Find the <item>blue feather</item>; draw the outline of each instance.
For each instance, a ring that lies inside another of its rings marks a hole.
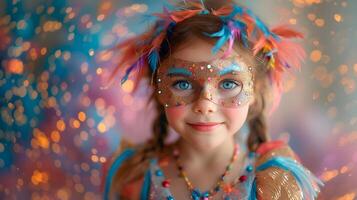
[[[279,42],[281,41],[281,38],[277,35],[275,33],[271,32],[272,37],[275,39]]]
[[[251,10],[247,10],[247,14],[251,16],[254,20],[257,27],[264,33],[265,37],[267,37],[271,35],[271,33],[269,29],[260,19],[260,18],[257,17]]]
[[[301,165],[294,160],[290,158],[286,157],[281,157],[277,156],[272,158],[266,162],[256,168],[257,171],[261,171],[266,169],[270,167],[277,167],[288,171],[292,173],[293,177],[294,176],[303,192],[304,192],[304,196],[310,199],[314,199],[317,197],[317,193],[314,188],[312,182],[316,182],[319,186],[323,186],[325,184],[324,183],[312,174],[309,172]]]
[[[122,77],[121,81],[121,85],[123,85],[127,80],[132,70],[137,67],[138,63],[139,62],[136,62],[130,66],[126,71],[124,76]]]
[[[219,31],[211,34],[209,33],[203,33],[206,35],[210,37],[222,37],[225,33],[225,25],[223,25],[222,29]]]
[[[219,51],[224,44],[228,41],[229,37],[229,35],[223,35],[225,36],[220,37],[213,48],[212,49],[212,53],[215,54]]]
[[[219,31],[215,33],[211,34],[205,33],[207,35],[211,37],[219,37],[219,38],[215,45],[212,49],[212,53],[215,54],[219,51],[219,50],[228,40],[231,36],[231,31],[230,31],[228,26],[227,25],[223,25],[222,29]]]
[[[121,85],[123,85],[127,80],[130,74],[135,68],[142,67],[144,62],[144,56],[141,56],[138,60],[131,65],[127,70],[126,68],[125,75],[122,77],[121,81]]]
[[[242,15],[244,10],[243,8],[236,5],[233,6],[233,11],[232,12],[229,16],[232,18],[234,18],[237,14]]]
[[[153,73],[155,71],[159,62],[159,54],[157,50],[156,49],[154,50],[149,53],[148,60],[149,65]]]
[[[225,16],[221,16],[220,18],[225,22],[229,21],[230,20],[234,20],[234,18],[237,14],[242,15],[244,10],[243,8],[236,5],[234,5],[233,10],[229,15]]]
[[[245,30],[246,28],[246,24],[238,20],[234,20],[233,23],[235,27],[241,30]]]

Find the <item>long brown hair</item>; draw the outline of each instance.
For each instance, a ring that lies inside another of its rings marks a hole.
[[[148,166],[149,160],[151,158],[165,152],[169,146],[164,146],[168,135],[168,124],[163,106],[159,104],[153,93],[148,102],[154,102],[157,114],[152,127],[152,138],[144,144],[133,146],[136,150],[136,155],[124,163],[113,179],[113,184],[111,188],[112,193],[115,191],[120,192],[126,184],[138,180],[142,178]],[[254,64],[256,68],[254,76],[254,93],[255,99],[254,103],[250,106],[247,119],[249,126],[249,136],[247,142],[248,147],[250,151],[255,151],[259,144],[268,141],[266,118],[266,109],[269,99],[271,90],[268,76],[265,70],[265,63],[257,61]],[[202,38],[207,41],[213,43],[217,40],[205,36],[202,32],[211,33],[219,31],[223,25],[220,18],[211,14],[205,15],[197,15],[187,19],[175,25],[172,30],[172,34],[164,39],[162,46],[169,49],[169,51],[160,51],[160,57],[161,61],[167,58],[179,46],[184,44],[187,40],[193,36]],[[218,9],[232,1],[224,1],[206,0],[205,6],[207,10]],[[246,52],[238,52],[247,55],[250,53],[250,49],[238,48]],[[156,74],[151,71],[147,78],[152,79],[151,73]],[[120,152],[119,150],[113,157],[113,160]],[[152,86],[155,87],[155,80]],[[239,43],[237,47],[241,47]],[[184,4],[179,6],[186,6]]]

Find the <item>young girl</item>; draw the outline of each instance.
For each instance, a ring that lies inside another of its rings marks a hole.
[[[280,26],[270,29],[248,9],[240,7],[230,2],[218,1],[185,1],[174,9],[164,9],[163,13],[155,14],[158,19],[154,26],[145,33],[123,42],[118,47],[122,52],[122,58],[116,71],[127,65],[122,84],[132,72],[136,72],[136,87],[142,78],[149,77],[154,92],[151,99],[156,103],[157,117],[153,125],[153,137],[145,145],[122,145],[120,151],[113,158],[106,177],[104,199],[195,199],[311,199],[315,199],[322,183],[297,161],[297,157],[284,141],[270,141],[267,133],[266,116],[268,111],[274,109],[278,103],[281,90],[282,74],[289,68],[299,68],[304,52],[298,44],[291,42],[289,38],[302,38],[301,34],[285,26]],[[173,143],[166,142],[169,126],[179,134],[179,138]],[[240,130],[246,121],[249,126],[249,135],[247,141],[243,141]]]

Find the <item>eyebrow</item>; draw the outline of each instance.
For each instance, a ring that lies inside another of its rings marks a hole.
[[[166,75],[169,76],[175,75],[179,75],[188,76],[188,77],[192,76],[192,72],[191,72],[188,70],[184,68],[171,67],[171,69],[170,67]]]
[[[241,67],[237,64],[233,64],[219,71],[219,75],[222,76],[229,73],[236,71],[242,71]]]

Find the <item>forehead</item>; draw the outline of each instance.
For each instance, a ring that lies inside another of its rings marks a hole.
[[[226,49],[228,49],[228,44],[226,44],[215,54],[211,53],[215,43],[210,40],[204,40],[198,37],[192,37],[192,38],[183,43],[177,47],[173,48],[173,51],[170,57],[173,58],[178,59],[195,62],[207,62],[221,58],[224,54]],[[242,59],[243,62],[247,63],[247,65],[254,65],[255,62],[254,57],[247,49],[238,45],[234,45],[233,50],[231,54],[234,55],[239,55]]]
[[[232,71],[237,72],[247,72],[251,66],[247,65],[239,56],[233,56],[223,59],[216,59],[211,61],[205,62],[195,62],[189,61],[173,58],[171,58],[162,63],[162,67],[158,70],[162,72],[166,72],[169,74],[173,74],[177,73],[189,75],[193,73],[208,72],[214,73],[218,75],[223,75],[232,72]]]

